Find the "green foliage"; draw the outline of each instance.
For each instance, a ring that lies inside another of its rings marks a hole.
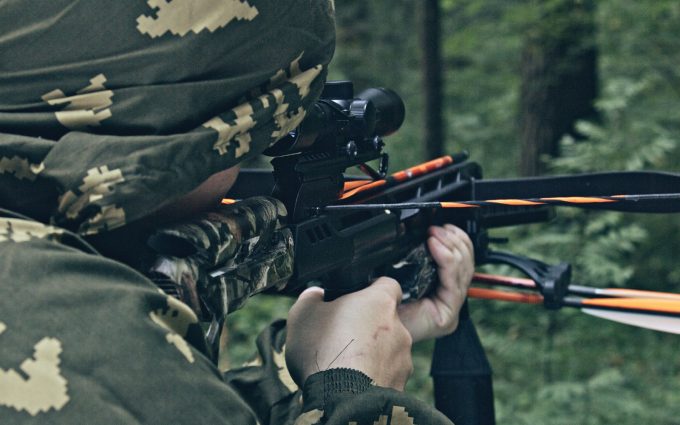
[[[229,367],[237,367],[253,359],[256,352],[255,342],[256,338],[265,327],[274,320],[285,318],[294,300],[290,298],[279,296],[259,295],[250,299],[242,309],[228,316],[227,321]]]
[[[446,89],[445,103],[447,128],[446,151],[457,152],[464,149],[470,151],[474,160],[484,160],[486,176],[508,176],[514,174],[518,160],[518,152],[513,145],[514,134],[516,126],[516,106],[518,102],[520,49],[522,36],[521,29],[526,20],[522,1],[508,1],[498,0],[488,1],[458,0],[443,3],[443,48]]]
[[[567,172],[585,172],[602,171],[614,169],[635,170],[664,167],[669,165],[668,158],[673,156],[678,146],[678,139],[674,134],[677,130],[655,119],[640,120],[639,102],[643,101],[648,92],[654,89],[654,82],[650,77],[635,81],[625,78],[616,78],[606,84],[604,96],[596,105],[605,119],[601,125],[589,122],[582,122],[577,125],[578,131],[586,138],[587,142],[578,142],[569,136],[564,139],[562,145],[563,157],[553,161],[553,166],[556,171]]]
[[[434,340],[420,342],[414,345],[413,350],[413,360],[414,372],[407,384],[406,391],[412,394],[417,394],[418,397],[424,400],[428,400],[433,403],[434,398],[433,387],[433,382],[429,375],[432,353],[434,349]]]
[[[569,309],[551,313],[538,307],[472,300],[471,311],[495,372],[496,409],[499,424],[677,424],[680,416],[680,358],[677,354],[678,337],[603,321]],[[568,173],[617,170],[662,169],[680,171],[680,116],[676,112],[680,94],[680,4],[676,0],[603,0],[596,3],[597,42],[602,92],[596,106],[600,114],[597,122],[580,122],[577,128],[583,139],[563,139],[561,158],[548,162],[553,173]],[[446,148],[451,152],[469,149],[474,160],[484,165],[486,177],[511,177],[518,163],[517,125],[520,54],[524,37],[543,10],[564,2],[524,0],[441,0],[445,76]],[[574,282],[597,286],[617,285],[680,292],[680,271],[676,260],[680,255],[680,224],[675,216],[639,216],[561,209],[555,222],[500,231],[512,241],[504,250],[521,253],[551,262],[568,261],[574,265]],[[347,1],[337,2],[339,43],[331,77],[355,80],[358,89],[373,86],[391,86],[407,100],[407,122],[398,135],[388,138],[388,149],[393,158],[392,169],[402,168],[422,159],[419,57],[416,0]],[[250,304],[230,319],[234,364],[244,361],[252,350],[253,337],[271,317],[271,309],[283,316],[290,304],[280,299],[269,299],[257,305]],[[415,372],[408,389],[428,401],[433,391],[428,375],[432,342],[417,346],[414,355]]]
[[[394,155],[391,167],[395,170],[405,168],[417,161],[425,160],[424,149],[418,141],[420,130],[418,123],[422,118],[420,113],[422,101],[419,95],[420,89],[419,58],[417,20],[419,8],[417,0],[393,0],[389,2],[382,1],[344,0],[336,9],[337,30],[338,44],[333,62],[330,67],[330,79],[348,79],[354,82],[356,94],[369,87],[387,87],[396,91],[403,98],[407,113],[407,120],[397,134],[386,139],[389,152],[408,152],[408,155]]]
[[[572,312],[562,311],[544,324],[540,319],[532,322],[543,330],[542,343],[526,333],[516,344],[543,348],[540,359],[543,377],[516,377],[500,372],[497,381],[499,423],[601,424],[618,423],[674,423],[677,414],[678,364],[673,353],[674,337],[577,316]],[[677,169],[678,147],[678,119],[670,119],[665,108],[678,94],[667,88],[668,78],[660,76],[656,65],[641,66],[637,57],[625,57],[615,46],[606,25],[600,25],[600,34],[603,92],[596,106],[600,114],[600,122],[580,122],[577,127],[584,139],[564,138],[562,146],[562,157],[548,162],[553,171],[559,173],[653,169]],[[568,261],[574,266],[575,281],[595,286],[621,285],[660,290],[678,290],[677,273],[667,272],[677,267],[673,253],[677,251],[678,221],[668,217],[642,217],[630,215],[562,209],[556,222],[520,229],[514,233],[513,250],[540,257],[549,262]],[[503,334],[496,326],[485,326],[482,335],[496,369],[518,365],[515,352],[495,352],[500,337],[488,338],[489,334]],[[632,20],[631,8],[643,11],[627,2],[616,2],[624,8],[617,9],[612,2],[601,2],[599,22]],[[624,32],[640,31],[635,40],[654,44],[656,38],[667,39],[659,34],[645,38],[640,19]],[[489,306],[481,305],[478,312],[482,322],[489,317]],[[509,312],[516,327],[523,328],[521,315]],[[658,6],[659,10],[678,9],[667,4]],[[531,348],[520,349],[519,360]],[[659,23],[646,22],[651,27]]]

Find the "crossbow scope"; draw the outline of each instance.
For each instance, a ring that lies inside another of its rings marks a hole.
[[[392,90],[384,88],[369,88],[354,98],[352,81],[333,81],[326,84],[320,98],[308,112],[300,126],[264,152],[268,156],[278,156],[301,152],[336,152],[351,157],[357,156],[360,152],[380,150],[381,137],[393,133],[399,129],[405,119],[405,108],[402,99]]]
[[[353,94],[353,84],[349,81],[327,82],[320,98],[308,112],[300,126],[263,153],[275,157],[272,161],[276,183],[273,194],[284,202],[293,221],[304,219],[310,215],[311,208],[337,201],[343,189],[345,171],[356,165],[373,179],[383,178],[387,173],[388,155],[383,152],[384,143],[381,138],[398,130],[405,118],[405,107],[401,98],[393,90],[382,88],[372,88],[362,91],[357,98]],[[378,172],[365,163],[380,159]]]

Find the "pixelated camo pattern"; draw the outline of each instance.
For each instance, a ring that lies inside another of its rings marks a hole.
[[[185,304],[164,294],[140,274],[122,264],[97,255],[78,235],[30,220],[0,217],[0,226],[4,236],[0,241],[0,347],[0,422],[9,424],[30,423],[66,424],[77,423],[195,423],[197,413],[192,410],[200,404],[201,417],[209,423],[233,423],[256,424],[255,418],[231,388],[226,385],[208,358],[203,331],[194,312]]]
[[[64,231],[60,229],[44,225],[38,222],[9,218],[0,218],[0,243],[5,242],[21,243],[30,241],[34,239],[46,239],[59,241]]]
[[[292,0],[283,7],[276,0],[179,0],[170,2],[153,0],[131,4],[115,2],[104,7],[92,2],[52,1],[49,8],[33,8],[28,15],[22,1],[3,4],[0,25],[6,35],[0,39],[0,52],[28,52],[1,56],[3,75],[11,79],[0,79],[0,206],[87,236],[108,231],[145,217],[166,203],[192,190],[211,175],[258,154],[296,126],[321,91],[334,46],[333,4],[329,1]]]
[[[224,205],[191,221],[160,229],[150,238],[149,243],[159,255],[151,269],[150,274],[157,284],[165,290],[181,299],[208,321],[213,315],[221,317],[241,307],[249,297],[265,290],[284,286],[293,273],[294,254],[292,235],[289,229],[285,227],[286,209],[280,201],[267,197],[255,197],[230,205]]]

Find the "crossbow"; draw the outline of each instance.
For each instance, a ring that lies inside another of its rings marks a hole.
[[[352,82],[328,82],[320,99],[308,113],[302,125],[264,152],[273,157],[273,171],[243,170],[228,196],[237,199],[269,194],[284,203],[294,240],[295,262],[293,275],[286,287],[286,292],[296,294],[311,284],[324,286],[327,301],[362,288],[379,275],[393,276],[402,284],[405,299],[423,297],[429,290],[436,275],[430,256],[417,254],[427,236],[426,228],[433,224],[454,223],[466,231],[474,243],[476,264],[499,263],[519,269],[528,278],[514,278],[476,273],[474,283],[530,290],[531,293],[472,287],[468,296],[541,304],[550,310],[574,306],[596,316],[663,331],[680,333],[680,295],[647,291],[592,288],[571,283],[571,266],[566,263],[551,265],[537,260],[492,249],[489,229],[552,219],[556,207],[562,206],[641,213],[680,213],[680,175],[660,172],[621,172],[510,179],[484,180],[481,165],[469,160],[466,151],[437,159],[388,175],[388,158],[383,137],[399,129],[405,117],[404,104],[395,92],[376,87],[354,96]],[[431,370],[435,383],[436,407],[459,424],[494,424],[492,387],[488,362],[464,305],[458,330],[437,341]],[[229,268],[211,270],[213,278],[229,272]],[[363,175],[354,177],[347,172],[357,166]],[[620,193],[621,182],[626,181],[626,193]],[[377,170],[367,163],[378,160]],[[226,205],[235,200],[224,199]]]
[[[424,239],[424,229],[431,224],[454,223],[465,229],[474,242],[476,264],[499,263],[510,265],[527,275],[534,284],[517,284],[517,280],[475,275],[475,282],[535,290],[549,310],[570,306],[640,313],[677,314],[673,304],[663,301],[678,301],[667,295],[654,296],[649,292],[577,290],[571,283],[571,267],[565,263],[553,265],[518,255],[492,250],[488,229],[550,220],[554,215],[554,207],[562,206],[641,213],[680,213],[680,175],[661,172],[620,172],[510,179],[483,180],[481,165],[469,160],[466,152],[442,157],[387,175],[388,157],[382,137],[398,130],[405,117],[404,105],[397,94],[387,89],[368,89],[355,98],[350,81],[328,82],[320,99],[299,128],[264,152],[272,157],[273,173],[262,170],[243,170],[229,196],[240,198],[271,193],[286,205],[296,248],[295,273],[287,288],[306,287],[310,282],[321,283],[329,300],[365,287],[370,278],[381,273],[396,273],[387,266],[402,259]],[[422,297],[423,288],[405,288],[405,297]],[[655,307],[629,300],[636,299],[661,299]],[[348,176],[345,171],[357,166],[366,176]],[[472,291],[472,296],[488,297],[493,293]],[[379,159],[379,169],[375,170],[366,163]],[[621,181],[626,181],[626,193],[620,193]],[[594,301],[593,297],[608,299],[612,302]],[[614,302],[611,298],[627,300]]]

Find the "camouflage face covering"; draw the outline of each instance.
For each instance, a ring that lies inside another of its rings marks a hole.
[[[260,152],[302,121],[305,111],[320,93],[334,45],[332,1],[291,0],[282,8],[276,0],[230,0],[119,2],[106,3],[57,0],[26,13],[25,1],[3,2],[0,6],[0,26],[5,34],[0,39],[0,206],[87,235],[122,226],[145,216],[171,200],[189,192],[212,175]]]

